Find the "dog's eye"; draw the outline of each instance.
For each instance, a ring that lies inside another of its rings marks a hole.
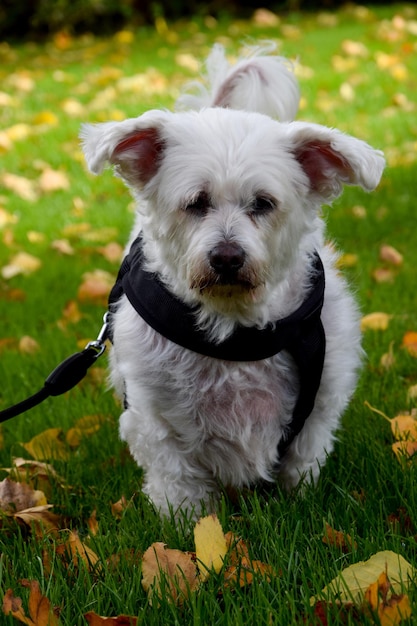
[[[265,213],[273,211],[277,206],[276,202],[272,197],[265,195],[256,196],[251,206],[252,213]]]
[[[185,206],[185,210],[197,216],[204,216],[207,212],[210,206],[210,199],[207,193],[202,192],[190,203]]]

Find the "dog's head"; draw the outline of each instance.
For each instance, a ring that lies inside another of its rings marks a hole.
[[[359,140],[323,126],[297,122],[279,123],[264,115],[219,108],[208,108],[198,112],[173,113],[161,111],[151,111],[135,119],[83,127],[83,136],[86,159],[92,172],[99,173],[106,163],[111,163],[139,200],[146,257],[149,269],[158,273],[176,294],[188,302],[198,302],[216,311],[239,311],[265,299],[267,293],[283,280],[301,248],[308,251],[314,249],[318,210],[323,203],[329,203],[341,193],[344,184],[357,185],[371,191],[378,183],[384,166],[382,154]]]

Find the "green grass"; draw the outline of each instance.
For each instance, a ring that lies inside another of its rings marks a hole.
[[[417,329],[416,296],[417,239],[414,199],[417,134],[415,94],[417,69],[416,10],[401,4],[362,11],[352,8],[335,13],[336,25],[329,29],[324,14],[287,15],[276,28],[260,27],[251,22],[198,21],[136,31],[134,39],[88,37],[17,46],[0,45],[0,92],[10,94],[12,102],[0,110],[0,125],[4,130],[22,122],[32,128],[37,115],[52,112],[59,122],[40,129],[1,154],[0,181],[7,171],[37,181],[40,160],[68,174],[71,189],[43,194],[32,204],[6,188],[0,191],[0,206],[17,220],[0,228],[0,269],[19,251],[25,251],[41,259],[42,267],[33,274],[0,281],[0,409],[36,391],[56,364],[79,347],[77,342],[93,338],[100,328],[103,306],[79,304],[83,317],[64,332],[57,326],[67,302],[76,300],[83,273],[101,268],[116,275],[118,264],[107,261],[97,250],[110,239],[102,230],[101,241],[90,241],[80,234],[69,239],[77,254],[65,257],[50,246],[53,241],[63,238],[66,227],[88,222],[92,234],[103,228],[116,229],[110,238],[124,244],[132,222],[130,199],[120,182],[108,172],[96,179],[87,174],[79,153],[77,138],[80,122],[137,115],[149,108],[170,107],[181,85],[197,73],[178,64],[179,53],[202,62],[214,40],[224,42],[232,56],[244,40],[275,39],[282,54],[300,60],[303,103],[299,118],[339,127],[386,151],[389,164],[380,188],[370,196],[351,188],[330,208],[324,208],[330,237],[346,252],[358,255],[358,264],[346,271],[365,313],[381,310],[393,315],[386,332],[365,332],[364,341],[367,357],[358,390],[344,417],[340,437],[315,489],[307,488],[306,494],[250,494],[233,503],[225,497],[218,513],[224,529],[234,531],[248,540],[253,557],[272,565],[280,576],[239,590],[227,589],[214,577],[180,609],[165,601],[151,606],[141,586],[140,559],[128,558],[133,552],[140,554],[154,541],[165,541],[172,549],[193,550],[192,525],[186,521],[179,528],[169,521],[161,521],[140,493],[141,473],[118,440],[117,421],[120,410],[109,390],[91,377],[65,397],[54,399],[4,425],[0,465],[9,468],[13,456],[29,456],[20,445],[47,428],[57,426],[67,431],[81,416],[99,414],[106,418],[99,432],[84,439],[67,461],[52,461],[66,486],[54,485],[48,500],[85,538],[88,518],[96,509],[100,532],[88,543],[104,562],[100,573],[65,567],[56,554],[51,572],[44,569],[43,550],[54,553],[56,539],[37,539],[8,521],[0,532],[0,583],[3,591],[11,587],[26,599],[18,581],[23,578],[36,579],[52,604],[60,607],[62,625],[85,625],[83,614],[93,610],[102,615],[137,614],[140,624],[279,624],[302,624],[302,616],[309,613],[309,597],[319,592],[344,567],[385,549],[394,550],[416,565],[417,512],[416,463],[402,468],[391,451],[392,436],[387,422],[364,406],[365,400],[391,417],[414,406],[406,399],[409,387],[417,383],[417,361],[400,347],[405,331]],[[372,272],[381,265],[378,252],[382,244],[393,245],[405,258],[392,283],[376,283]],[[90,105],[99,92],[112,88],[119,77],[145,73],[152,67],[157,70],[140,91],[119,91],[93,110]],[[346,555],[321,543],[325,522],[352,535],[358,546]],[[21,354],[15,344],[24,334],[33,337],[41,347],[36,355]],[[124,495],[133,502],[118,521],[112,514],[110,505]],[[86,110],[78,118],[63,112],[63,102],[75,97]],[[365,45],[364,57],[348,56],[343,41],[356,40]],[[382,368],[379,361],[392,343],[396,361],[388,371]],[[409,523],[392,525],[388,518],[402,509]],[[30,77],[36,86],[29,92],[18,87],[21,77]],[[352,85],[354,97],[345,101],[343,84]],[[349,63],[343,71],[335,71],[338,57]],[[116,568],[107,561],[114,554],[122,555]],[[366,209],[362,218],[351,208],[360,205]],[[39,241],[27,235],[33,231],[44,234]],[[11,624],[14,620],[1,616],[0,623]],[[411,592],[415,617],[417,595]]]

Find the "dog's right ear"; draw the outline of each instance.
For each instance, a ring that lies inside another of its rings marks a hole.
[[[129,186],[138,186],[142,187],[148,183],[156,173],[162,158],[165,144],[162,134],[162,130],[170,113],[161,111],[151,111],[137,118],[128,119],[121,122],[109,122],[98,124],[86,124],[82,126],[80,136],[87,164],[92,173],[99,175],[107,163],[115,167],[115,173],[126,181]]]

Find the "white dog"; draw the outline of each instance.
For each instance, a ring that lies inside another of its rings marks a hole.
[[[108,162],[129,187],[137,201],[137,218],[124,264],[112,296],[112,380],[126,402],[119,430],[145,475],[144,490],[163,514],[181,507],[199,512],[202,502],[209,503],[223,485],[237,488],[279,478],[289,488],[306,475],[315,479],[332,448],[341,415],[354,391],[361,359],[359,312],[335,264],[335,250],[325,244],[320,208],[341,194],[343,183],[371,190],[378,185],[384,166],[383,156],[364,142],[324,126],[293,121],[299,102],[298,84],[287,61],[258,50],[230,67],[220,46],[215,46],[207,62],[211,89],[179,99],[185,111],[152,110],[134,119],[84,126],[82,136],[88,167],[97,175]]]

